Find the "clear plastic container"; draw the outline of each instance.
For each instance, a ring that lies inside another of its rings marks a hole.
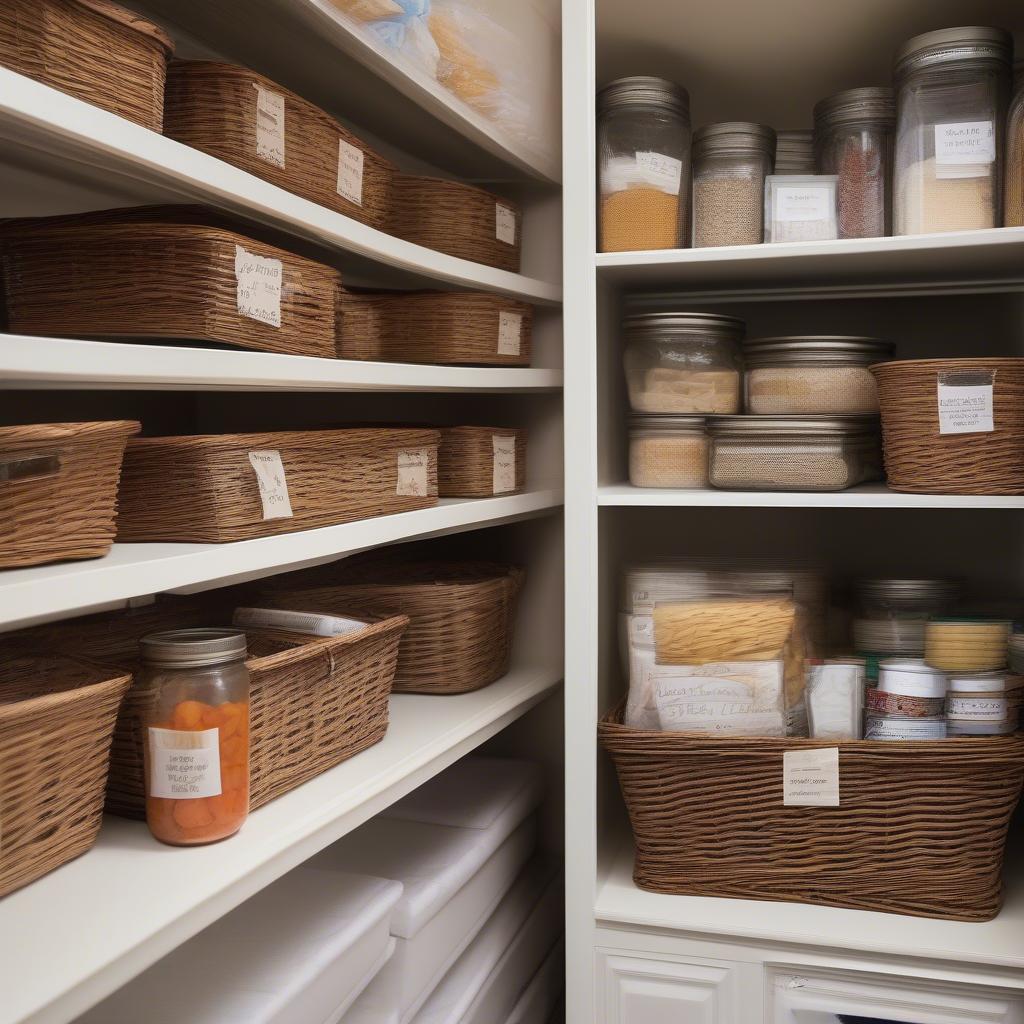
[[[740,345],[745,326],[739,318],[707,313],[671,312],[653,312],[628,315],[624,322],[624,365],[632,412],[642,414],[731,414],[740,411]]]
[[[968,27],[939,30],[912,38],[897,53],[895,71],[898,94],[898,119],[895,164],[894,234],[901,235],[989,228],[1002,225],[1002,170],[1006,115],[1011,87],[1012,36],[998,28]]]
[[[688,92],[674,83],[652,77],[632,77],[614,81],[602,89],[597,97],[600,207],[598,221],[601,252],[678,248],[687,245],[690,196],[691,131]]]
[[[704,416],[654,416],[633,417],[630,422],[629,445],[629,482],[636,487],[669,488],[705,488],[708,481],[707,462],[708,448]]]
[[[1015,95],[1008,114],[1004,199],[1004,226],[1024,226],[1024,72],[1016,83]]]

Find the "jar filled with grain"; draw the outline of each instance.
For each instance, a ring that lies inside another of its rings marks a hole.
[[[630,420],[629,437],[629,481],[632,486],[655,488],[702,488],[707,486],[707,441],[704,416],[647,415],[634,417]]]
[[[879,237],[889,235],[892,229],[890,188],[896,120],[895,92],[889,87],[848,89],[819,102],[814,109],[816,153],[819,173],[837,176],[837,203],[838,237],[843,238]]]
[[[599,250],[605,252],[679,248],[687,245],[689,212],[691,131],[688,93],[674,82],[652,77],[629,77],[612,82],[601,90],[597,97],[600,207],[599,216]]]
[[[694,134],[693,173],[693,246],[699,247],[759,244],[764,239],[764,178],[773,172],[777,137],[771,127],[747,122],[722,122],[703,127]]]
[[[1024,63],[1019,62],[1019,66],[1015,76],[1015,95],[1010,108],[1007,125],[1007,137],[1004,198],[1004,222],[1006,226],[1024,226]]]
[[[632,412],[640,414],[729,414],[739,412],[741,405],[741,378],[740,345],[745,326],[741,319],[716,314],[662,311],[632,314],[626,317],[623,327],[625,344],[624,367]]]
[[[897,126],[895,168],[894,234],[899,235],[980,229],[1002,225],[1002,174],[1006,115],[1011,89],[1012,37],[1000,28],[965,27],[930,32],[910,39],[897,54],[895,72],[897,87]]]

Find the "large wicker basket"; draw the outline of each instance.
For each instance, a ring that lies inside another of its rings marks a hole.
[[[337,524],[365,518],[430,507],[437,503],[437,432],[431,429],[361,429],[139,438],[128,445],[121,482],[118,539],[124,541],[228,542]],[[276,491],[278,500],[285,494],[291,514],[277,517],[265,501],[265,487],[252,456],[262,461],[278,456],[285,484]]]
[[[200,207],[166,206],[107,211],[100,213],[9,221],[0,228],[0,250],[7,301],[9,331],[40,335],[187,339],[288,354],[333,357],[341,280],[337,271],[244,234],[230,220]],[[261,272],[277,273],[280,284],[276,323],[266,301],[254,306],[242,293]]]
[[[36,656],[7,653],[0,662],[0,897],[28,883],[88,850],[94,844],[100,827],[112,736],[119,705],[131,682],[127,674],[49,654]]]
[[[107,422],[27,425],[0,428],[0,564],[0,568],[34,565],[53,561],[99,557],[109,552],[115,535],[116,495],[123,454],[129,437],[140,430],[140,424],[131,420]]]
[[[497,495],[519,493],[524,489],[526,481],[526,463],[527,433],[525,429],[470,426],[440,428],[441,439],[438,454],[438,488],[440,497],[489,497]]]
[[[598,735],[614,761],[636,841],[635,884],[663,893],[812,903],[956,920],[981,921],[995,917],[1001,905],[1001,868],[1008,825],[1019,798],[1024,774],[1024,736],[954,738],[941,741],[889,742],[709,737],[634,729],[622,724],[622,706],[601,720]],[[839,746],[840,807],[783,806],[783,755],[785,751]]]
[[[322,110],[274,82],[243,67],[211,61],[172,62],[167,84],[165,133],[176,140],[214,156],[285,189],[379,229],[385,229],[390,213],[392,166]],[[266,137],[258,119],[269,115],[258,106],[267,94],[272,98],[280,118]],[[283,137],[283,145],[268,145],[268,140],[279,142]]]
[[[158,132],[162,128],[164,89],[168,58],[174,49],[171,41],[158,27],[108,0],[5,0],[0,6],[0,64],[22,74]]]

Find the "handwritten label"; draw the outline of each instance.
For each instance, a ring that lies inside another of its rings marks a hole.
[[[941,435],[994,432],[993,403],[993,387],[992,383],[972,385],[952,385],[939,380],[937,387],[939,430]]]
[[[990,174],[990,165],[995,161],[996,155],[994,127],[992,121],[978,121],[934,125],[936,178],[984,177]]]
[[[635,155],[637,173],[641,180],[668,194],[678,195],[680,190],[682,167],[682,162],[675,158],[652,151],[643,152],[637,151]]]
[[[348,143],[343,139],[339,138],[339,147],[337,185],[337,192],[344,198],[357,205],[362,206],[364,153],[361,149]]]
[[[496,216],[496,239],[512,246],[516,243],[516,220],[514,211],[505,205],[498,203],[495,208]]]
[[[501,355],[519,356],[521,349],[522,315],[516,312],[500,311],[497,347],[497,353]]]
[[[284,467],[278,450],[261,450],[249,452],[248,457],[257,477],[263,511],[263,520],[283,518],[289,518],[293,516]]]
[[[274,327],[281,327],[281,304],[283,273],[282,260],[257,255],[248,251],[240,245],[235,245],[236,302],[238,313]]]
[[[283,95],[252,83],[257,92],[256,117],[256,153],[259,158],[280,168],[285,168],[285,99]]]
[[[222,791],[220,769],[219,732],[217,728],[199,731],[177,730],[149,727],[150,774],[150,794],[155,797],[175,799],[196,799],[220,795]]]
[[[773,220],[781,222],[797,222],[828,221],[834,219],[833,200],[833,191],[830,187],[820,186],[776,186],[774,193]]]
[[[494,435],[492,439],[493,449],[493,493],[498,494],[516,490],[516,439],[514,435]]]
[[[839,782],[839,751],[837,747],[788,751],[783,753],[783,802],[785,806],[799,806],[838,807],[840,803]]]
[[[397,481],[396,494],[402,496],[426,496],[428,486],[429,452],[428,448],[402,451],[397,454]]]

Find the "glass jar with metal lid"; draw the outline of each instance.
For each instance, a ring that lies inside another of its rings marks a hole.
[[[879,406],[876,382],[868,366],[892,358],[894,346],[888,342],[870,338],[847,336],[787,336],[749,340],[743,344],[745,368],[745,407],[748,412],[759,415],[800,414],[878,414]]]
[[[1024,61],[1018,61],[1015,66],[1014,85],[1014,97],[1011,104],[1007,121],[1007,135],[1004,192],[1004,226],[1024,226]]]
[[[599,250],[604,252],[675,248],[687,245],[690,198],[691,131],[688,92],[676,83],[653,77],[629,77],[612,82],[600,91],[597,98],[600,208],[599,215]]]
[[[250,677],[245,662],[248,647],[245,634],[236,630],[197,628],[154,633],[139,641],[143,667],[134,685],[146,710],[143,716],[147,822],[155,838],[173,845],[196,845],[220,840],[237,832],[247,817],[249,805],[249,705]]]
[[[879,237],[891,234],[891,204],[890,187],[896,119],[895,92],[889,87],[848,89],[823,100],[814,107],[815,139],[818,173],[837,176],[837,207],[838,237],[843,238]]]
[[[870,578],[857,581],[855,589],[862,610],[866,616],[874,618],[894,615],[920,618],[946,611],[960,599],[963,588],[961,581],[950,579],[901,578]]]
[[[631,417],[629,431],[629,482],[636,487],[669,488],[702,488],[707,486],[707,439],[705,429],[705,416],[648,415]]]
[[[989,228],[1002,225],[1002,171],[1006,115],[1011,89],[1012,36],[999,28],[963,27],[929,32],[910,39],[897,53],[895,67],[897,90],[894,233],[900,235]]]
[[[695,133],[693,145],[693,246],[700,247],[756,244],[764,241],[764,178],[773,172],[776,148],[776,135],[772,127],[744,122],[723,122],[705,126]]]
[[[722,416],[708,418],[709,448],[709,481],[713,487],[734,490],[837,491],[882,477],[878,418],[868,416],[819,417],[803,416]]]
[[[740,343],[745,327],[743,320],[719,314],[663,311],[631,314],[624,319],[624,367],[632,412],[643,414],[730,414],[740,411]]]

